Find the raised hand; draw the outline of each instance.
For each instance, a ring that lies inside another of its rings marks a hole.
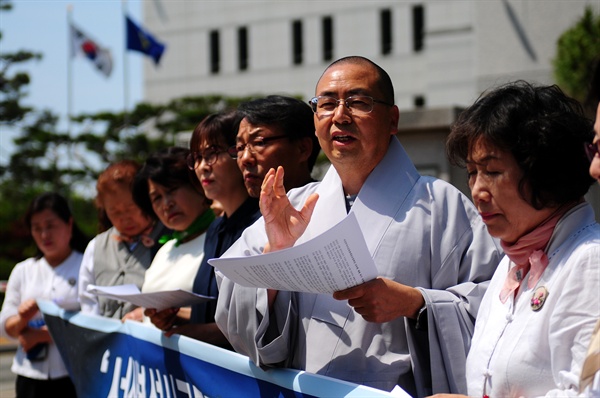
[[[299,237],[304,233],[312,215],[318,196],[316,193],[310,195],[300,211],[296,210],[291,204],[286,194],[284,184],[284,168],[280,166],[276,169],[270,169],[266,175],[261,188],[260,200],[259,204],[265,223],[265,227],[269,243],[265,248],[265,252],[279,250],[292,247]]]

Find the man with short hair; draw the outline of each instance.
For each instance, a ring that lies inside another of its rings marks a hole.
[[[237,164],[243,175],[245,186],[250,197],[258,198],[260,194],[260,187],[267,171],[271,168],[282,166],[289,171],[286,176],[285,183],[287,189],[298,187],[312,181],[311,172],[320,148],[314,132],[313,114],[309,105],[295,98],[276,95],[272,95],[242,103],[236,111],[236,118],[240,120],[234,145],[227,149],[228,155],[237,160]],[[242,230],[253,217],[236,212],[232,218],[222,217],[209,227],[204,247],[205,255],[194,282],[194,292],[206,295],[215,295],[217,289],[212,268],[207,262],[208,258],[220,256],[242,234]],[[192,306],[191,323],[212,322],[213,303]],[[193,337],[199,335],[194,333],[200,328],[193,325],[186,325],[183,333]],[[248,210],[243,206],[239,211]]]
[[[259,366],[285,366],[390,391],[397,385],[413,396],[423,396],[438,392],[465,392],[464,365],[477,309],[488,281],[501,257],[500,246],[490,237],[470,200],[452,186],[438,179],[420,176],[396,137],[399,112],[394,102],[393,86],[387,73],[367,58],[347,57],[334,62],[325,70],[316,87],[316,97],[311,100],[317,137],[332,166],[322,180],[284,194],[288,170],[280,167],[268,172],[262,186],[260,204],[263,217],[247,229],[223,257],[253,255],[284,249],[312,239],[336,224],[351,212],[355,214],[380,275],[376,279],[331,295],[268,290],[243,287],[216,273],[219,286],[216,321],[236,351],[246,354]]]
[[[311,173],[320,149],[316,136],[311,108],[304,102],[294,98],[277,95],[272,95],[266,97],[253,100],[240,104],[237,110],[241,116],[241,120],[235,146],[228,149],[229,154],[236,159],[244,177],[244,182],[250,196],[258,198],[263,180],[268,170],[280,166],[286,170],[284,184],[287,190],[299,187],[313,181]]]

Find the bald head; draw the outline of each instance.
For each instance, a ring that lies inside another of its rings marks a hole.
[[[330,68],[343,65],[360,65],[366,67],[370,67],[376,70],[377,77],[377,87],[383,95],[382,100],[390,104],[394,104],[395,100],[393,84],[390,77],[386,71],[378,65],[365,57],[359,56],[348,56],[339,59],[331,63],[325,70],[319,79],[319,81],[327,73]]]

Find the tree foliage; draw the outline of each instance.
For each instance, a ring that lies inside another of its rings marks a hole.
[[[557,42],[557,54],[553,61],[555,79],[557,83],[565,92],[584,103],[588,94],[594,66],[600,59],[600,15],[595,15],[591,7],[589,5],[585,10],[584,14],[576,24],[564,32],[559,38]]]
[[[13,53],[8,53],[0,52],[0,127],[8,123],[15,123],[22,120],[31,109],[22,105],[20,101],[26,93],[26,89],[30,81],[29,74],[20,71],[12,72],[14,66],[33,60],[39,60],[42,58],[41,54],[24,50]],[[12,9],[12,3],[6,0],[0,0],[0,12],[5,12]],[[0,31],[0,41],[3,35]]]
[[[28,233],[20,221],[20,217],[24,212],[29,199],[36,194],[36,189],[30,187],[24,188],[15,181],[9,181],[3,178],[7,172],[7,165],[0,165],[0,279],[6,279],[14,263],[14,259],[22,259],[23,253],[27,253],[28,240]],[[32,109],[21,104],[21,100],[27,93],[26,89],[30,82],[28,74],[14,69],[27,62],[41,59],[41,54],[22,50],[15,53],[8,53],[0,52],[0,131],[8,126],[15,126],[23,121]],[[0,12],[10,11],[13,4],[6,0],[0,0]],[[0,41],[3,35],[0,31]]]
[[[207,115],[226,108],[236,107],[239,102],[249,98],[227,98],[220,96],[192,97],[176,99],[165,105],[138,104],[131,112],[84,114],[75,116],[72,121],[72,132],[60,131],[58,116],[49,112],[22,108],[22,120],[28,120],[19,124],[19,134],[14,140],[16,149],[0,174],[0,198],[2,202],[0,221],[2,225],[0,252],[0,280],[8,276],[6,269],[17,261],[31,254],[33,249],[22,221],[27,204],[38,194],[45,191],[59,192],[70,199],[76,221],[89,236],[94,235],[97,229],[96,213],[93,207],[94,185],[98,176],[110,163],[124,159],[132,159],[142,163],[151,153],[167,146],[175,145],[177,135],[182,132],[191,133],[196,125]],[[17,107],[22,96],[15,94],[14,103]],[[0,110],[0,117],[8,116],[5,108]],[[8,94],[0,93],[0,98],[5,98]],[[12,116],[11,126],[17,126]]]
[[[45,191],[59,192],[69,199],[75,220],[84,232],[93,237],[97,230],[97,213],[93,206],[94,186],[98,176],[110,163],[125,159],[131,159],[142,162],[152,153],[161,148],[177,144],[180,133],[190,134],[198,123],[209,114],[236,107],[241,102],[255,97],[227,97],[218,95],[177,98],[165,104],[139,103],[129,112],[104,112],[75,115],[70,122],[69,130],[61,129],[59,116],[47,110],[39,110],[23,106],[22,99],[26,96],[30,79],[27,73],[19,71],[19,66],[26,62],[41,59],[41,54],[25,51],[0,54],[0,127],[4,125],[17,130],[18,134],[14,140],[15,150],[8,163],[0,166],[0,279],[6,279],[15,263],[35,253],[35,247],[23,222],[23,216],[28,205],[34,197]],[[0,12],[10,10],[12,4],[6,0],[0,0]]]
[[[221,96],[204,96],[202,97],[188,97],[175,99],[164,105],[155,105],[147,103],[139,103],[131,112],[112,113],[106,112],[94,114],[82,114],[73,118],[74,122],[81,127],[80,132],[73,139],[76,143],[83,146],[85,150],[97,156],[96,162],[100,163],[100,171],[108,164],[126,158],[142,161],[151,153],[163,147],[176,144],[176,138],[179,133],[186,132],[190,133],[199,122],[210,113],[218,112],[223,109],[236,107],[239,102],[249,98],[229,98]],[[82,162],[82,167],[95,179],[99,170],[92,165],[88,162]]]
[[[0,165],[0,279],[7,279],[12,268],[16,263],[35,253],[35,248],[22,218],[28,205],[35,196],[46,191],[59,192],[68,198],[76,221],[85,233],[92,237],[97,232],[97,216],[93,205],[94,187],[98,174],[110,163],[124,159],[132,159],[142,162],[151,153],[163,147],[175,144],[177,135],[182,132],[191,133],[195,126],[208,114],[237,106],[239,102],[250,98],[228,98],[221,96],[192,97],[180,98],[163,105],[140,103],[130,112],[83,114],[75,116],[71,122],[69,131],[60,129],[60,117],[50,111],[33,109],[22,104],[30,83],[29,74],[19,70],[24,63],[42,59],[41,54],[22,50],[13,53],[0,53],[0,128],[10,128],[19,132],[14,140],[15,150],[7,164]],[[10,1],[0,0],[0,12],[8,11],[13,7]]]
[[[0,246],[0,280],[8,275],[3,271],[2,258],[9,259],[4,262],[11,265],[32,253],[32,246],[13,245],[13,236],[18,236],[23,242],[28,240],[28,233],[20,221],[27,205],[34,196],[44,191],[57,191],[70,198],[75,218],[82,229],[91,236],[96,233],[97,219],[92,203],[93,186],[98,176],[110,163],[124,159],[132,159],[142,163],[149,154],[167,146],[175,145],[177,135],[182,132],[191,133],[196,125],[209,114],[227,108],[235,107],[246,98],[227,98],[219,96],[205,97],[192,97],[177,99],[165,105],[138,104],[132,112],[84,114],[73,117],[74,134],[58,129],[58,117],[47,111],[37,113],[30,123],[23,126],[20,135],[14,140],[16,149],[0,180],[0,196],[7,209],[1,213],[9,216],[2,222],[7,224],[5,240],[7,247]]]

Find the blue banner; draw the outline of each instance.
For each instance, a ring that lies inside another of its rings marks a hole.
[[[194,398],[203,397],[387,397],[394,396],[387,392],[327,377],[290,369],[270,369],[265,371],[255,366],[246,356],[179,335],[168,338],[159,330],[154,327],[131,321],[122,322],[112,319],[66,311],[49,301],[37,301],[52,336],[69,370],[79,396],[88,398],[101,397],[159,397],[163,398],[188,397]]]

